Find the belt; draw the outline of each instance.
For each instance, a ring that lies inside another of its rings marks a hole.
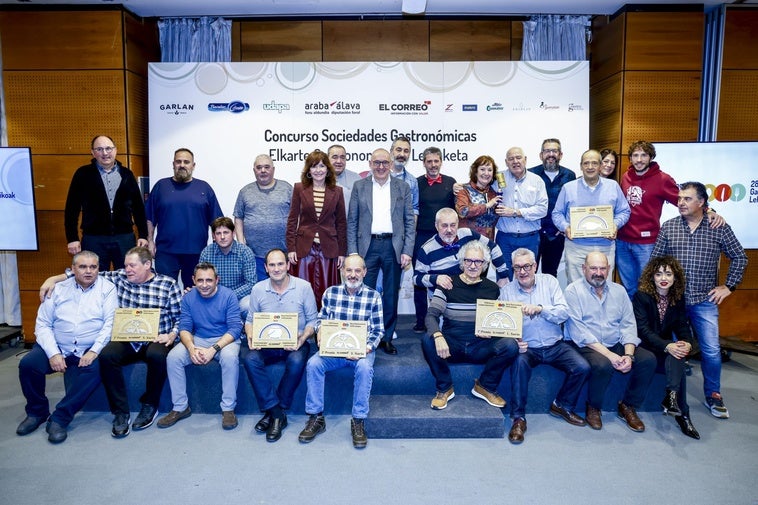
[[[535,231],[523,233],[504,233],[504,235],[511,237],[518,238],[531,236],[535,235],[539,233],[539,230],[535,230]]]
[[[391,239],[393,235],[392,233],[382,233],[378,234],[372,234],[371,237],[373,239],[380,239],[378,240],[387,239]]]

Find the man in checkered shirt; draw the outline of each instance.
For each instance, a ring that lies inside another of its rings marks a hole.
[[[308,443],[325,430],[324,407],[324,382],[326,372],[345,367],[354,367],[354,385],[351,430],[354,448],[363,448],[368,444],[364,424],[369,412],[369,398],[371,390],[376,349],[384,335],[383,312],[381,296],[362,282],[366,274],[366,266],[362,257],[353,253],[345,259],[342,268],[343,284],[328,288],[323,296],[322,307],[316,325],[317,339],[320,344],[321,334],[320,328],[322,320],[367,321],[366,357],[357,359],[353,358],[323,357],[318,352],[309,359],[306,368],[307,392],[305,409],[309,417],[303,430],[299,436],[299,442]]]
[[[714,417],[726,419],[730,416],[724,403],[720,388],[721,360],[718,321],[718,305],[732,293],[741,281],[747,264],[747,255],[729,225],[712,229],[705,218],[708,196],[705,186],[698,182],[687,182],[680,185],[678,200],[679,217],[673,218],[663,224],[651,255],[652,259],[666,254],[676,257],[682,265],[686,275],[685,298],[688,316],[701,349],[701,364],[704,381],[705,404]],[[722,252],[731,260],[724,285],[717,285],[719,260]]]
[[[114,418],[111,435],[116,438],[126,437],[130,431],[130,412],[126,382],[122,370],[122,366],[143,360],[147,365],[146,390],[140,398],[141,410],[131,427],[138,431],[151,426],[157,415],[160,397],[167,377],[166,358],[177,337],[181,303],[181,290],[174,278],[154,272],[152,254],[144,247],[134,247],[127,252],[124,262],[125,268],[99,273],[116,286],[119,308],[161,308],[158,335],[152,341],[138,342],[109,342],[99,356],[101,377]],[[66,273],[47,279],[40,289],[41,297],[50,296],[55,283],[67,279]]]

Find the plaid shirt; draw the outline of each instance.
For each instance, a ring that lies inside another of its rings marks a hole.
[[[704,218],[695,230],[691,232],[686,220],[680,216],[666,221],[662,226],[650,257],[657,257],[665,255],[672,255],[681,263],[686,275],[685,298],[687,306],[700,303],[707,299],[709,291],[717,285],[720,255],[721,251],[731,260],[725,284],[726,286],[735,287],[741,282],[747,263],[747,255],[729,225],[714,229],[710,228],[708,219]]]
[[[182,293],[175,279],[165,275],[157,274],[146,282],[138,284],[130,282],[127,278],[124,269],[99,273],[116,285],[119,308],[161,308],[159,327],[159,334],[167,334],[173,332],[178,336],[178,326],[180,315]]]
[[[356,295],[350,295],[347,291],[344,284],[329,287],[323,295],[322,306],[316,325],[316,331],[320,330],[320,324],[322,320],[368,321],[367,345],[375,350],[384,335],[383,311],[381,298],[377,291],[362,284]]]
[[[238,300],[250,294],[253,286],[256,282],[255,258],[250,248],[241,244],[234,240],[228,254],[224,254],[216,243],[210,244],[204,248],[199,257],[199,262],[208,262],[215,266],[220,279],[219,284],[233,290]]]

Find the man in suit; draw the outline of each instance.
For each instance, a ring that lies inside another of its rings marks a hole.
[[[415,224],[410,187],[401,180],[390,176],[392,162],[389,151],[377,148],[372,154],[369,164],[373,176],[357,181],[354,185],[350,201],[347,232],[348,244],[348,254],[358,254],[365,259],[367,271],[364,284],[375,289],[379,271],[383,273],[382,305],[383,303],[385,332],[379,347],[389,354],[397,354],[397,350],[391,342],[395,329],[397,317],[399,285],[402,270],[411,264],[415,233]]]

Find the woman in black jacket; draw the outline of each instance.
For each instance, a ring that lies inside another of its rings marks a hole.
[[[674,416],[682,432],[689,437],[699,439],[700,435],[692,424],[686,399],[686,385],[685,360],[692,348],[692,334],[686,313],[684,300],[685,278],[684,272],[679,262],[671,255],[651,259],[643,271],[639,281],[639,287],[633,298],[633,304],[639,338],[642,340],[641,346],[655,353],[659,368],[665,369],[666,381],[666,393],[661,405],[665,414]]]

